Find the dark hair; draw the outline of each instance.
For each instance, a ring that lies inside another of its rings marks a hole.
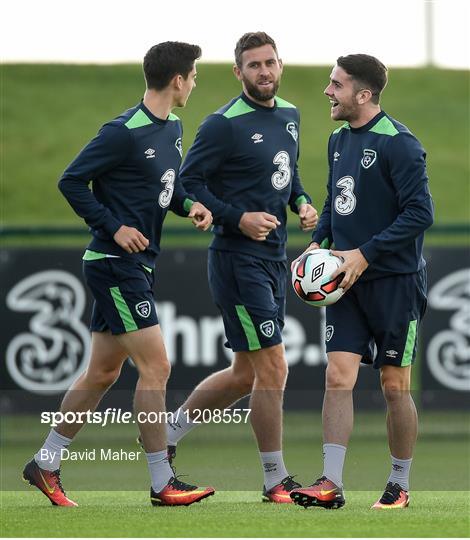
[[[181,42],[166,41],[153,46],[146,52],[143,62],[143,70],[148,89],[162,90],[168,85],[173,77],[178,74],[182,75],[184,79],[187,79],[189,72],[193,69],[194,63],[201,55],[201,47]]]
[[[372,94],[372,103],[379,103],[380,95],[387,83],[387,69],[384,64],[374,57],[366,54],[352,54],[345,56],[340,56],[337,60],[337,65],[343,69],[354,81],[359,90],[361,88],[366,88],[370,90]]]
[[[235,52],[235,62],[240,69],[242,66],[242,53],[246,51],[251,49],[260,47],[268,44],[272,46],[277,56],[278,54],[275,42],[269,35],[264,32],[250,32],[244,34],[238,41],[236,45]]]

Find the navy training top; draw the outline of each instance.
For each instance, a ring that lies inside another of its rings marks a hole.
[[[170,114],[167,120],[162,120],[153,115],[142,102],[101,127],[96,137],[89,142],[67,168],[59,181],[59,188],[74,210],[89,226],[93,237],[87,249],[100,253],[136,259],[146,266],[154,267],[156,258],[160,250],[160,240],[162,227],[168,208],[182,216],[186,216],[194,199],[186,193],[178,177],[182,156],[182,123],[176,115]],[[136,227],[149,241],[149,245],[145,251],[129,254],[114,241],[113,236],[122,225]],[[88,188],[91,180],[93,191]]]
[[[358,247],[370,265],[359,279],[366,280],[393,274],[415,273],[425,266],[422,251],[424,232],[433,222],[433,205],[428,183],[424,149],[416,138],[405,126],[381,111],[370,122],[359,128],[353,128],[347,123],[334,131],[329,138],[328,149],[329,175],[327,188],[328,193],[317,228],[311,239],[320,244],[326,239],[328,245],[333,242],[337,250],[351,250]]]
[[[210,209],[214,217],[214,237],[210,248],[245,253],[269,260],[286,260],[285,247],[287,237],[286,224],[287,220],[286,207],[288,203],[294,212],[298,213],[298,206],[304,202],[312,202],[305,192],[300,181],[297,164],[299,152],[299,113],[295,106],[276,96],[274,108],[264,107],[255,103],[242,93],[216,112],[208,116],[200,126],[194,142],[188,152],[181,169],[181,178],[186,189],[196,195],[197,199]],[[255,241],[244,235],[238,226],[244,212],[266,212],[276,216],[281,225],[271,232],[265,241]]]

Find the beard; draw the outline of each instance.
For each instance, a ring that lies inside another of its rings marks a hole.
[[[274,80],[272,89],[261,89],[257,86],[253,84],[247,79],[243,77],[243,82],[245,86],[247,93],[253,98],[258,101],[268,101],[274,98],[279,88],[280,83],[280,79]]]
[[[353,104],[343,105],[339,104],[336,109],[337,110],[333,109],[332,114],[334,120],[339,121],[345,121],[350,122],[356,120],[359,114],[358,108]]]

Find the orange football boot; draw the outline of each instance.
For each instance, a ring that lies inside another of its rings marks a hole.
[[[60,468],[55,471],[50,471],[40,468],[34,459],[27,463],[23,471],[23,480],[31,485],[36,487],[51,501],[52,505],[59,506],[76,507],[79,505],[68,498],[61,484],[60,475]]]
[[[386,486],[385,490],[382,496],[370,509],[385,509],[404,508],[408,507],[410,499],[409,492],[403,489],[398,483],[394,483],[388,482]]]
[[[295,481],[294,481],[292,476],[287,476],[280,483],[268,490],[264,487],[263,490],[263,502],[284,503],[291,503],[293,502],[290,496],[290,492],[294,489],[301,488],[301,485]]]
[[[328,509],[337,509],[342,507],[345,503],[343,489],[339,487],[327,478],[323,476],[310,486],[303,488],[293,490],[290,495],[291,499],[297,504],[307,508],[313,506],[319,506]]]
[[[179,480],[175,477],[172,477],[164,488],[158,494],[151,487],[150,494],[150,498],[152,506],[174,506],[181,505],[188,506],[205,498],[214,495],[215,491],[212,487],[201,488],[184,483]]]

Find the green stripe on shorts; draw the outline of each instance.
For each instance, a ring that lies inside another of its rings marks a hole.
[[[134,320],[130,311],[120,291],[119,287],[113,287],[109,289],[114,301],[116,307],[119,313],[121,319],[124,325],[126,332],[138,330],[138,327]]]
[[[248,341],[249,351],[262,349],[256,332],[254,324],[244,305],[236,305],[236,310],[241,323]]]
[[[82,258],[83,260],[87,261],[100,260],[108,257],[107,256],[106,254],[97,252],[90,250],[87,249],[84,254]]]
[[[415,346],[417,330],[417,320],[412,320],[409,324],[405,348],[401,364],[401,367],[406,367],[411,365],[413,353]]]

